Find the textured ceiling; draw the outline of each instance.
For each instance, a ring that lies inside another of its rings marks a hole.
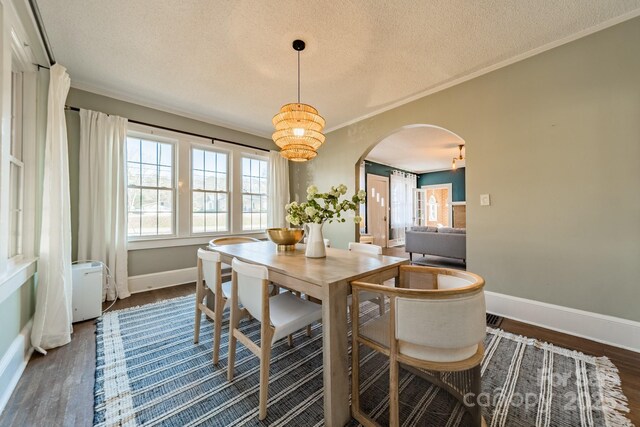
[[[434,126],[418,125],[403,129],[387,137],[374,147],[370,153],[366,156],[366,160],[373,161],[416,173],[420,173],[447,169],[451,168],[453,158],[459,155],[458,144],[464,144],[464,140],[455,134],[445,129]],[[458,167],[465,167],[465,160],[456,162]],[[463,155],[466,154],[463,148]]]
[[[332,129],[383,110],[469,75],[515,58],[546,45],[584,33],[591,29],[637,14],[640,0],[503,0],[481,1],[457,0],[336,1],[162,0],[37,0],[57,61],[69,68],[73,86],[160,108],[264,136],[271,135],[271,118],[284,103],[296,100],[296,56],[291,47],[292,39],[301,38],[307,42],[307,48],[302,54],[302,101],[314,105],[327,120],[327,128]]]

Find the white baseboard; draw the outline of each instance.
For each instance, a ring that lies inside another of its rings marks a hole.
[[[0,361],[0,414],[2,413],[12,394],[33,352],[33,348],[30,343],[30,338],[32,326],[32,319],[24,327],[13,341]]]
[[[640,352],[640,322],[600,314],[526,299],[487,291],[485,293],[488,312],[526,323],[561,332],[622,348],[636,352]]]
[[[137,293],[189,283],[194,283],[197,279],[197,267],[191,267],[193,268],[188,268],[134,276],[128,277],[128,283],[129,289],[132,294]]]

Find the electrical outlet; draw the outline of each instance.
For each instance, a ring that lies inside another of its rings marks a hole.
[[[480,197],[480,205],[483,206],[490,206],[491,202],[490,201],[490,195],[488,194],[481,194]]]

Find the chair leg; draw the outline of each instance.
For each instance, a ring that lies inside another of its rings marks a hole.
[[[214,313],[215,317],[214,321],[213,342],[213,363],[214,365],[218,364],[219,359],[220,341],[221,337],[222,321],[222,314],[224,309],[225,301],[224,297],[220,296],[215,296],[215,311]]]
[[[293,335],[291,334],[289,334],[287,338],[288,344],[289,347],[293,347]]]
[[[389,396],[390,400],[389,405],[389,425],[392,427],[399,427],[399,384],[398,386],[399,366],[397,360],[392,356],[390,360]]]
[[[481,392],[481,365],[478,365],[472,368],[470,373],[471,377],[471,391],[475,397],[476,401]],[[481,406],[478,404],[472,407],[467,407],[473,420],[473,425],[479,427],[485,425],[484,420],[482,416]]]
[[[377,303],[379,307],[379,312],[380,316],[383,316],[385,312],[384,301],[384,296],[381,295],[380,297],[376,298]]]
[[[195,312],[194,333],[194,344],[198,344],[199,340],[200,327],[202,314],[200,309],[200,305],[202,301],[201,290],[201,283],[196,284],[195,308]]]
[[[259,413],[259,420],[264,420],[267,416],[268,389],[269,383],[270,358],[272,343],[272,333],[264,337],[261,341],[260,370],[260,380]]]
[[[236,347],[237,339],[234,334],[234,330],[237,328],[238,320],[238,309],[235,301],[232,301],[231,308],[231,315],[229,327],[228,359],[228,368],[227,377],[228,381],[233,381],[234,372],[236,351]]]

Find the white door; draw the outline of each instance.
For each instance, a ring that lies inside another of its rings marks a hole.
[[[388,246],[388,238],[389,228],[388,224],[389,210],[389,178],[371,174],[367,174],[367,220],[368,232],[373,238],[373,244],[384,247]]]

